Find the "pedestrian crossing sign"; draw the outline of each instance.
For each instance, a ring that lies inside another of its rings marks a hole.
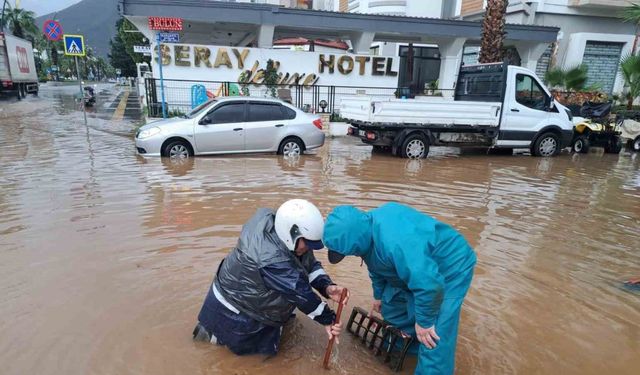
[[[85,50],[83,36],[81,35],[70,35],[66,34],[63,35],[65,48],[65,55],[72,56],[85,56]]]

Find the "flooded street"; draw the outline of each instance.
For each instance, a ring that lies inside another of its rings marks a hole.
[[[450,224],[463,233],[479,255],[473,284],[463,306],[457,352],[457,374],[637,374],[640,367],[640,295],[621,289],[621,280],[640,276],[640,154],[608,155],[601,151],[546,159],[523,156],[490,156],[435,149],[427,160],[407,160],[376,153],[353,138],[330,138],[321,150],[293,161],[272,155],[205,157],[181,163],[136,156],[132,135],[137,118],[118,112],[118,88],[100,87],[99,107],[88,114],[90,126],[86,128],[72,98],[78,87],[43,87],[40,97],[17,101],[0,99],[0,316],[0,366],[2,374],[308,374],[320,372],[326,339],[323,328],[300,314],[286,330],[280,354],[274,358],[233,356],[227,349],[191,341],[191,331],[217,265],[235,243],[242,225],[258,207],[276,207],[289,198],[307,198],[326,214],[338,204],[352,204],[369,209],[391,200],[409,204]],[[372,299],[369,279],[358,259],[348,258],[337,266],[329,265],[322,250],[316,254],[337,283],[351,288],[352,297],[343,320],[355,305],[368,307]],[[337,346],[331,374],[392,374],[390,370],[373,359],[355,339],[345,334]],[[413,373],[411,362],[402,373]]]

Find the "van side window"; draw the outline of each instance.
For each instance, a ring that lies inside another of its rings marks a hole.
[[[517,102],[527,107],[538,110],[545,110],[546,94],[537,82],[530,76],[522,74],[516,74],[516,90],[515,97]]]

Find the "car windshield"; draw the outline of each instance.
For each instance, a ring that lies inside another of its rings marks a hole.
[[[190,112],[182,117],[187,118],[191,119],[198,115],[200,113],[212,103],[216,100],[214,99],[213,98],[203,103],[190,111]]]

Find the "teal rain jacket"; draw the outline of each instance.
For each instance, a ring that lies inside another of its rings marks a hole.
[[[362,257],[367,266],[372,283],[374,298],[380,300],[392,298],[394,294],[403,291],[410,291],[414,298],[415,314],[416,322],[423,327],[432,327],[437,319],[443,298],[463,298],[467,291],[476,261],[476,255],[462,235],[448,225],[439,221],[410,207],[395,203],[387,203],[376,209],[364,212],[352,206],[339,206],[330,213],[326,221],[324,232],[324,242],[327,248],[342,254]]]

